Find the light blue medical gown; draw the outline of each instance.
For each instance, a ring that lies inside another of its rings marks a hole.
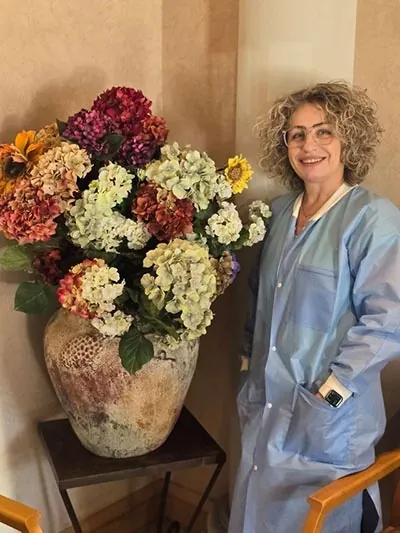
[[[311,222],[299,236],[295,237],[295,218],[292,213],[296,194],[285,195],[274,202],[270,230],[263,247],[258,270],[251,283],[253,295],[246,335],[247,350],[251,361],[247,379],[238,396],[239,413],[242,430],[242,453],[232,505],[229,533],[300,533],[309,508],[306,499],[311,493],[335,479],[365,468],[374,461],[374,446],[383,434],[386,422],[379,374],[386,363],[400,355],[400,212],[392,203],[369,192],[361,187],[355,187],[317,221]],[[323,533],[359,533],[362,510],[360,494],[329,516]],[[354,394],[338,409],[313,396],[319,386],[332,373]],[[379,511],[379,494],[375,485],[369,491]]]

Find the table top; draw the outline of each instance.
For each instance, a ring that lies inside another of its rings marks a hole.
[[[164,444],[156,450],[145,455],[124,459],[106,458],[94,455],[83,447],[73,431],[67,418],[42,422],[38,424],[39,433],[42,439],[57,482],[60,489],[65,489],[140,476],[164,473],[170,471],[210,464],[220,464],[225,462],[226,456],[222,449],[188,410],[184,407],[174,428]]]

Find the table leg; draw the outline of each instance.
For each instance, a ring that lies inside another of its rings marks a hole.
[[[157,527],[157,533],[162,533],[162,530],[164,519],[165,508],[169,485],[171,476],[171,472],[167,471],[165,475],[163,487],[161,495],[161,498],[159,512]]]
[[[63,500],[65,506],[69,516],[75,533],[82,533],[82,530],[77,517],[73,508],[72,503],[66,490],[63,490],[59,489],[59,491]]]
[[[184,533],[190,533],[210,493],[221,471],[225,461],[218,464],[211,478],[209,483],[206,488],[194,512],[187,528]]]

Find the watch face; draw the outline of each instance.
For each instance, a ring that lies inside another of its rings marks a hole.
[[[343,401],[343,397],[340,394],[333,390],[330,390],[325,397],[325,399],[328,403],[334,407],[339,407]]]

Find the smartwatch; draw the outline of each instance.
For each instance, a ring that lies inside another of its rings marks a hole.
[[[350,390],[343,386],[333,373],[332,373],[326,381],[321,386],[318,391],[327,403],[336,408],[341,407],[348,399],[352,394]]]
[[[343,402],[343,396],[335,390],[331,389],[324,397],[325,401],[335,408],[339,407]]]

